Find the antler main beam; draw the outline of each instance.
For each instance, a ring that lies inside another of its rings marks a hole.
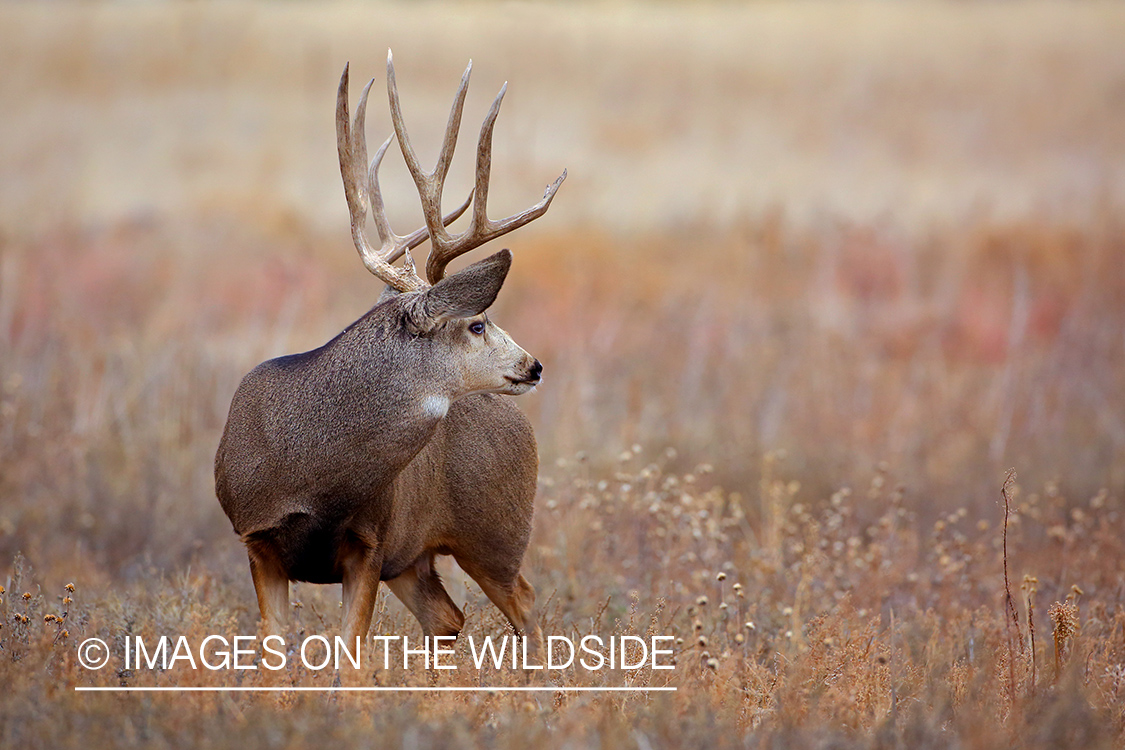
[[[449,262],[460,255],[531,222],[545,213],[567,174],[565,170],[546,190],[542,199],[529,209],[499,221],[492,221],[487,216],[487,200],[490,177],[493,128],[507,87],[505,82],[483,122],[477,147],[475,187],[471,196],[473,208],[468,229],[452,236],[444,227],[453,220],[443,220],[440,213],[442,192],[457,140],[472,65],[470,61],[463,74],[450,114],[437,164],[431,173],[424,172],[410,143],[403,119],[395,78],[392,53],[388,49],[387,68],[387,82],[393,126],[403,155],[421,198],[423,212],[432,246],[426,269],[429,282],[434,285],[442,278]]]

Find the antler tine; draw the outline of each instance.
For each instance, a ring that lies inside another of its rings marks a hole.
[[[390,241],[393,245],[399,239],[390,228],[385,209],[378,180],[378,170],[387,149],[394,138],[393,134],[383,142],[371,162],[368,172],[368,196],[372,210],[372,214],[381,242],[385,245]],[[388,256],[384,259],[393,263],[393,259]]]
[[[505,81],[490,108],[482,125],[478,143],[476,162],[476,192],[479,198],[475,204],[472,218],[474,225],[484,228],[488,226],[487,209],[487,201],[490,178],[491,164],[492,138],[496,119],[507,88],[507,82]]]
[[[462,76],[447,125],[438,161],[434,171],[437,182],[438,196],[440,196],[444,181],[447,176],[459,133],[463,109],[472,68],[472,60],[470,59]]]
[[[357,109],[354,126],[349,124],[348,100],[349,66],[345,65],[338,90],[336,116],[337,142],[342,177],[349,210],[353,241],[366,268],[390,286],[401,292],[417,291],[425,288],[426,284],[414,271],[411,260],[403,269],[392,266],[384,256],[395,249],[395,243],[387,225],[384,211],[378,210],[377,222],[383,246],[377,251],[368,240],[364,226],[371,197],[370,185],[363,185],[368,176],[366,166],[365,112],[367,96],[371,83],[366,86]],[[381,148],[376,160],[380,159],[389,142]]]
[[[441,220],[441,201],[444,185],[456,144],[472,65],[470,60],[463,74],[450,114],[437,164],[432,172],[428,174],[423,171],[408,136],[402,114],[391,50],[388,50],[387,65],[387,83],[392,122],[405,161],[418,190],[429,236],[445,242],[450,238],[444,227],[451,221]]]

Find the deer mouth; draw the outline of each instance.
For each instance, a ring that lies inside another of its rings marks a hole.
[[[541,381],[541,376],[532,377],[519,379],[508,376],[505,378],[514,385],[521,386],[537,386]]]

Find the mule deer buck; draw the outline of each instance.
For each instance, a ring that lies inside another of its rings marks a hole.
[[[534,207],[498,222],[487,218],[492,134],[506,84],[487,113],[478,141],[474,190],[459,209],[442,218],[442,192],[458,134],[472,63],[466,69],[452,107],[436,168],[427,175],[420,167],[404,126],[391,57],[388,53],[387,82],[394,133],[377,151],[368,169],[364,126],[370,81],[362,92],[353,123],[349,122],[347,65],[340,80],[336,112],[337,142],[354,243],[367,269],[387,285],[376,306],[320,348],[263,362],[244,378],[235,393],[215,463],[216,490],[220,503],[245,544],[264,627],[278,633],[288,614],[289,580],[343,584],[344,636],[350,641],[368,634],[380,581],[384,581],[420,622],[425,635],[458,635],[465,621],[434,568],[435,555],[452,555],[535,650],[541,638],[533,610],[535,592],[520,571],[530,534],[538,466],[535,438],[525,416],[502,395],[522,395],[540,383],[542,365],[485,316],[508,272],[512,254],[506,249],[446,277],[449,261],[544,214],[567,173],[563,172]],[[392,138],[396,138],[420,196],[426,226],[404,237],[391,232],[379,186],[378,168]],[[409,251],[429,238],[432,244],[424,282],[417,274]],[[468,228],[455,235],[445,229],[472,204]],[[364,228],[369,208],[382,244],[374,248]]]

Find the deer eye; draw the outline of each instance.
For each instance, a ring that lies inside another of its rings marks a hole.
[[[473,334],[480,335],[484,334],[485,328],[485,323],[481,321],[477,321],[470,324],[469,329]]]

